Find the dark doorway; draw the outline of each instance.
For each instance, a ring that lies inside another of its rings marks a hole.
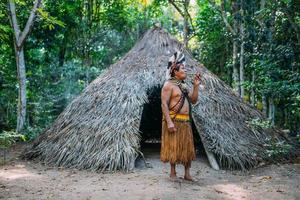
[[[148,156],[155,157],[159,157],[160,150],[161,132],[162,119],[161,100],[161,86],[157,86],[153,87],[149,90],[147,92],[148,97],[149,101],[148,103],[144,105],[140,126],[141,138],[141,150],[146,158]],[[206,155],[204,148],[199,135],[193,122],[192,124],[195,146],[197,155]]]

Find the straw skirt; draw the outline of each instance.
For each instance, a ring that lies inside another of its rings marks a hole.
[[[189,120],[175,119],[171,120],[173,121],[174,125],[177,130],[175,133],[169,133],[168,130],[167,124],[165,120],[162,121],[162,132],[161,143],[160,160],[163,162],[169,162],[172,164],[182,164],[186,166],[190,165],[192,160],[195,160],[195,151],[194,146],[193,135],[191,125]]]

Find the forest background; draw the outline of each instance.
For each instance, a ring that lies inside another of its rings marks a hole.
[[[51,124],[69,103],[92,81],[105,69],[120,59],[142,36],[155,23],[160,23],[163,28],[184,43],[194,57],[206,67],[233,88],[237,95],[266,114],[268,120],[261,122],[255,122],[264,127],[276,126],[286,130],[289,135],[300,141],[300,1],[294,0],[234,0],[230,1],[220,0],[173,0],[57,0],[53,1],[45,0],[10,0],[0,2],[0,139],[5,138],[5,145],[9,144],[11,140],[6,139],[21,136],[25,140],[33,140],[46,127]]]

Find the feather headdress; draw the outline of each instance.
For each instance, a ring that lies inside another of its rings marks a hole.
[[[171,75],[173,71],[177,66],[179,64],[184,64],[185,66],[185,58],[184,54],[180,51],[176,51],[170,58],[168,62],[168,64],[166,72],[166,80],[169,80],[171,77]]]

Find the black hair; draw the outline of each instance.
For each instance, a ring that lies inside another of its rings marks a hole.
[[[171,72],[170,76],[171,74],[171,77],[173,77],[175,76],[175,70],[178,71],[179,71],[181,64],[182,63],[180,63],[176,64],[176,65]]]

